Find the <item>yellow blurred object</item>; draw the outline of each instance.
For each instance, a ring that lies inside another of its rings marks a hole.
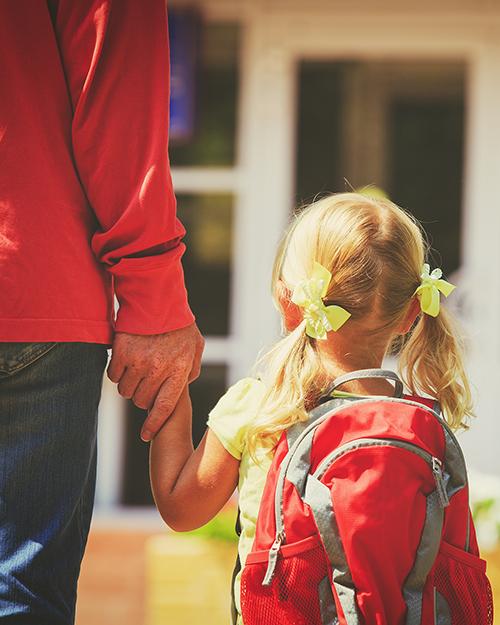
[[[500,625],[500,612],[497,614],[497,606],[500,606],[500,547],[497,550],[487,553],[481,555],[487,560],[487,574],[492,586],[494,609],[494,625]]]
[[[230,590],[231,576],[236,556],[236,545],[222,541],[189,536],[169,534],[150,537],[146,545],[146,614],[145,625],[222,625],[230,623]]]
[[[355,189],[354,188],[354,192],[365,196],[370,198],[377,199],[388,199],[388,195],[383,189],[374,185],[367,185],[369,186],[359,187]]]

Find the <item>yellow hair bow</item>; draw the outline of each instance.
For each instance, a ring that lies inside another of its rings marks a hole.
[[[323,340],[327,338],[327,332],[332,330],[337,331],[347,320],[352,315],[341,307],[336,305],[325,306],[321,298],[326,296],[331,279],[331,273],[319,263],[315,261],[313,272],[311,278],[301,281],[295,288],[291,297],[291,301],[300,307],[304,309],[304,318],[306,321],[306,331],[307,335],[313,338]]]
[[[422,283],[416,290],[414,294],[419,298],[420,302],[421,310],[425,313],[433,317],[437,317],[440,309],[440,292],[447,297],[451,294],[456,287],[452,284],[442,279],[442,273],[441,269],[434,269],[431,274],[429,264],[425,263],[423,269],[421,276]]]

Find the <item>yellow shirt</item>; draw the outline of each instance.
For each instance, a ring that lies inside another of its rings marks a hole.
[[[248,427],[256,415],[265,391],[264,383],[253,378],[245,378],[232,385],[209,414],[208,425],[228,452],[240,461],[239,476],[239,500],[241,532],[238,549],[242,567],[252,546],[255,535],[256,522],[266,478],[272,459],[268,453],[256,451],[258,464],[252,458],[246,449],[245,438]],[[238,612],[240,615],[240,573],[235,580],[235,599]]]

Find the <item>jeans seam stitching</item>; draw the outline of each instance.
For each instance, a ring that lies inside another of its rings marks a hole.
[[[25,361],[20,362],[15,366],[7,370],[0,368],[0,372],[4,373],[7,377],[15,374],[34,363],[54,348],[57,344],[57,342],[53,342],[46,349],[39,352],[35,357]]]

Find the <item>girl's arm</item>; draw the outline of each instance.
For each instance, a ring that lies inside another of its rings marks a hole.
[[[234,491],[238,482],[239,461],[226,451],[213,432],[209,428],[195,451],[193,448],[191,434],[192,408],[187,385],[186,386],[173,413],[151,443],[150,460],[150,472],[153,495],[159,511],[166,523],[175,531],[189,531],[203,525],[216,515]]]

